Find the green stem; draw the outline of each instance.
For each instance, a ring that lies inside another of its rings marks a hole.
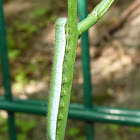
[[[86,18],[78,24],[78,35],[81,36],[83,32],[87,31],[90,27],[94,25],[106,12],[112,4],[114,1],[115,0],[102,0],[92,11],[87,17],[88,18]]]
[[[57,133],[57,139],[60,140],[64,140],[66,124],[67,122],[68,114],[70,99],[72,85],[73,75],[74,68],[76,55],[77,43],[78,37],[77,20],[77,0],[68,0],[68,19],[69,37],[68,48],[70,48],[68,53],[67,56],[67,60],[65,64],[66,69],[67,69],[65,73],[65,77],[67,77],[67,81],[63,87],[62,85],[62,90],[66,92],[66,94],[67,95],[63,96],[63,100],[65,107],[60,109],[61,114],[63,114],[63,119],[58,122],[59,128],[56,133]]]

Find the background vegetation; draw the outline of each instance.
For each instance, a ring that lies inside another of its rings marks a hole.
[[[117,0],[115,3],[110,9],[106,15],[93,27],[89,31],[90,47],[91,69],[91,74],[94,104],[100,105],[116,106],[130,108],[140,108],[140,97],[139,93],[140,89],[140,53],[139,55],[140,42],[139,38],[140,34],[140,6],[131,11],[129,7],[133,4],[134,0],[125,0],[121,1]],[[40,1],[36,0],[4,0],[4,8],[7,38],[8,53],[10,64],[13,96],[23,99],[36,99],[47,100],[50,86],[51,73],[53,56],[54,38],[54,23],[58,17],[67,17],[67,0],[59,0],[59,2],[55,0],[44,0]],[[46,140],[46,118],[38,116],[16,113],[16,123],[19,140],[39,140],[37,139]],[[95,124],[96,139],[100,140],[104,138],[104,140],[111,140],[112,138],[115,140],[128,140],[139,139],[140,135],[140,128],[123,126],[110,124]],[[72,93],[71,102],[83,103],[83,91],[82,87],[83,81],[81,66],[81,54],[80,41],[78,41],[77,56],[75,66],[74,76]],[[67,140],[85,140],[85,125],[83,122],[75,120],[69,120],[68,123],[66,133]],[[8,139],[7,115],[5,111],[0,111],[0,139]],[[93,8],[100,0],[90,0],[88,8],[89,13]],[[0,95],[3,95],[3,91],[1,77],[1,70],[0,72]],[[121,24],[120,22],[126,12],[130,13]],[[111,28],[116,28],[113,32],[110,32]],[[117,28],[114,27],[119,23],[121,25]]]

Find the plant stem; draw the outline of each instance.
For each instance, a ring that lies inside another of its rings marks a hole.
[[[72,85],[73,75],[74,68],[76,55],[77,44],[78,36],[77,19],[77,0],[68,0],[68,20],[69,36],[69,40],[68,45],[69,51],[67,55],[67,58],[66,63],[64,62],[66,66],[65,66],[67,70],[66,69],[65,76],[66,78],[67,76],[67,81],[63,87],[63,91],[66,91],[66,95],[63,97],[63,101],[65,106],[64,108],[61,108],[61,114],[63,114],[63,117],[61,121],[59,121],[59,129],[57,129],[57,139],[62,140],[64,140],[66,124],[67,122],[68,114],[70,99]]]
[[[102,0],[92,11],[87,17],[88,18],[86,18],[78,24],[78,35],[81,36],[81,34],[87,30],[97,22],[106,12],[112,4],[114,1],[115,0]]]

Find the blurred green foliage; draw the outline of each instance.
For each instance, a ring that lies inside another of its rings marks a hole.
[[[15,76],[15,81],[21,83],[25,84],[27,82],[27,78],[26,73],[23,69],[19,69],[19,71]]]
[[[84,136],[80,136],[79,138],[75,138],[74,140],[86,140],[86,137]]]
[[[34,119],[30,120],[27,121],[27,120],[16,119],[16,125],[20,130],[21,132],[26,134],[27,133],[33,129],[33,127],[34,129],[36,125],[36,121]]]
[[[119,128],[119,126],[114,124],[111,124],[107,125],[102,125],[102,130],[105,131],[109,130],[110,131],[111,130],[113,132],[117,132]]]
[[[80,129],[76,127],[71,127],[73,128],[70,128],[68,132],[69,136],[75,136],[79,134],[80,133]]]
[[[82,134],[80,128],[78,127],[72,127],[68,129],[68,136],[72,137],[71,138],[71,139],[76,140],[86,140],[86,136],[82,135],[84,136],[80,135]]]
[[[129,127],[124,127],[124,126],[122,127],[121,125],[111,124],[104,124],[101,126],[101,130],[104,131],[105,135],[106,133],[107,139],[108,140],[112,140],[113,137],[113,140],[129,140],[131,139],[130,135],[127,135],[127,133],[131,134],[136,135],[140,134],[140,128],[138,127],[133,126]]]
[[[134,127],[133,125],[130,129],[130,133],[135,134],[133,133],[137,133],[140,134],[140,128],[138,127]]]
[[[27,15],[26,19],[22,18],[17,18],[14,20],[9,21],[8,24],[9,24],[6,29],[7,33],[7,38],[8,54],[10,62],[11,65],[16,67],[16,69],[11,68],[11,73],[12,79],[13,81],[21,83],[18,85],[23,85],[29,81],[33,79],[33,75],[38,75],[36,74],[37,72],[36,71],[40,72],[41,76],[45,75],[47,73],[48,75],[48,72],[46,71],[41,71],[49,64],[43,56],[34,55],[33,60],[34,58],[34,61],[28,57],[26,61],[26,53],[30,52],[29,51],[33,52],[33,48],[32,47],[35,42],[36,38],[40,38],[40,32],[45,28],[51,23],[55,21],[57,17],[52,11],[52,9],[46,6],[45,7],[35,8],[31,9],[31,12],[27,14]],[[43,68],[42,66],[43,63]]]
[[[37,123],[35,119],[36,118],[26,120],[20,117],[16,117],[16,125],[18,133],[17,138],[18,136],[18,140],[30,140],[28,134],[30,134],[31,131],[36,127]],[[7,138],[5,134],[6,132],[7,134],[8,130],[7,119],[2,117],[0,114],[0,134],[2,134],[4,135],[0,135],[0,138],[3,140]]]

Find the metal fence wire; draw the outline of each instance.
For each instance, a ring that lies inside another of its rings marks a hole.
[[[84,90],[84,104],[70,104],[69,115],[68,113],[69,118],[74,119],[81,120],[86,122],[86,132],[87,140],[94,140],[94,138],[93,123],[97,122],[112,123],[116,124],[129,125],[140,126],[140,111],[138,110],[128,109],[118,108],[114,108],[102,106],[94,106],[92,103],[91,87],[90,72],[89,46],[88,36],[88,32],[85,32],[82,36],[82,42],[81,40],[82,50],[82,62],[83,72],[84,82],[83,86]],[[17,112],[32,114],[41,115],[46,115],[46,109],[48,104],[47,101],[35,100],[23,100],[15,98],[12,97],[11,87],[10,80],[10,72],[9,68],[7,52],[6,35],[5,30],[4,17],[2,5],[2,0],[0,0],[0,52],[1,66],[3,81],[3,86],[5,91],[5,95],[4,96],[0,96],[0,109],[8,112],[8,117],[9,139],[12,140],[17,140],[16,132],[15,119],[14,114]],[[80,20],[83,20],[87,15],[87,0],[79,0],[78,3],[78,11]]]

